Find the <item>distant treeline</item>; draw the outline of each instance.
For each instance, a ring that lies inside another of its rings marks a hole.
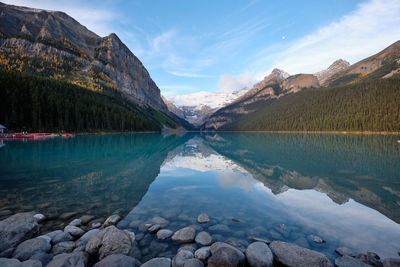
[[[400,131],[400,75],[391,78],[370,80],[342,86],[316,89],[305,89],[300,92],[284,96],[275,101],[267,103],[262,107],[252,113],[244,115],[234,119],[232,123],[224,126],[220,130],[264,131],[385,131],[396,132]]]
[[[172,127],[176,127],[177,123],[164,114],[149,107],[140,107],[124,99],[117,91],[110,89],[102,93],[97,93],[70,83],[63,81],[46,78],[35,75],[0,69],[0,124],[4,124],[10,129],[18,131],[24,130],[29,131],[65,131],[80,132],[103,131],[160,131],[162,127],[161,121]]]

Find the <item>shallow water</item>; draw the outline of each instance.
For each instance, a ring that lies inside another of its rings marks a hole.
[[[18,141],[7,142],[0,150],[0,218],[5,218],[10,213],[33,209],[51,217],[42,227],[43,231],[62,226],[74,218],[88,213],[102,219],[117,212],[124,218],[117,226],[137,232],[137,257],[142,260],[157,256],[173,255],[178,247],[167,241],[157,242],[153,235],[142,233],[138,228],[140,224],[158,216],[168,220],[167,228],[174,230],[194,224],[197,229],[208,231],[217,242],[230,239],[246,248],[249,236],[289,241],[305,247],[320,251],[332,259],[337,256],[333,250],[340,246],[346,246],[358,252],[375,251],[382,257],[396,257],[400,247],[400,148],[396,136],[378,136],[299,134],[214,134],[210,135],[188,134],[183,136],[152,134],[121,134],[109,135],[79,136],[73,139],[58,139],[22,142]],[[204,212],[211,217],[211,223],[203,225],[196,224],[197,215]],[[323,244],[315,244],[308,239],[311,234],[318,235],[327,241]],[[59,216],[68,212],[78,212],[66,221]]]

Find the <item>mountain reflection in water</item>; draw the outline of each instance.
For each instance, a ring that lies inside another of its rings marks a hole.
[[[375,251],[383,257],[397,256],[400,237],[400,146],[396,143],[397,137],[389,136],[294,134],[244,134],[240,133],[212,134],[190,134],[184,136],[153,134],[123,134],[80,136],[70,140],[56,139],[37,142],[5,142],[5,146],[0,149],[0,220],[10,214],[26,210],[34,210],[44,213],[50,218],[41,229],[47,231],[56,227],[60,228],[74,218],[87,214],[102,218],[117,213],[125,217],[117,226],[130,229],[138,234],[138,258],[142,260],[152,257],[173,254],[177,246],[168,241],[166,246],[154,240],[154,236],[140,232],[139,226],[159,215],[169,221],[166,227],[172,230],[195,224],[197,229],[210,232],[215,241],[233,239],[244,247],[248,245],[250,236],[287,241],[322,252],[331,258],[335,257],[334,249],[340,246],[347,246],[358,252]],[[206,212],[211,218],[211,224],[196,226],[196,218],[200,212]],[[316,245],[307,238],[310,234],[319,235],[328,242]],[[65,214],[73,212],[74,216],[66,218]],[[152,244],[151,251],[145,248]]]

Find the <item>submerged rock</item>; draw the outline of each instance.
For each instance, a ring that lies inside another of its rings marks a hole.
[[[172,267],[183,267],[186,261],[186,260],[194,258],[194,257],[193,253],[187,250],[180,250],[175,256],[172,261]]]
[[[122,218],[118,215],[116,214],[114,215],[113,215],[107,218],[103,225],[105,227],[111,226],[112,225],[116,225],[121,219]]]
[[[88,242],[86,246],[85,251],[91,255],[99,258],[100,260],[112,254],[118,254],[129,255],[134,241],[134,234],[132,235],[127,234],[126,231],[119,230],[114,226],[110,226],[93,235]],[[133,240],[131,239],[133,235]]]
[[[380,262],[380,257],[375,253],[371,252],[367,252],[367,254],[361,254],[357,255],[357,258],[363,262],[370,265],[378,267],[382,267],[383,265],[381,261]]]
[[[331,262],[330,262],[326,256],[321,253],[314,251],[292,244],[284,242],[278,241],[272,241],[269,246],[273,253],[274,259],[280,263],[290,267],[305,266],[320,266],[318,267],[332,266]]]
[[[173,232],[171,230],[167,229],[162,229],[158,231],[156,237],[157,235],[157,239],[162,240],[164,240],[172,236]]]
[[[273,265],[273,256],[272,252],[268,246],[268,245],[263,242],[255,242],[251,244],[250,244],[246,250],[245,254],[249,263],[251,267],[272,267]]]
[[[32,212],[27,212],[25,213],[18,213],[4,220],[0,221],[0,252],[10,248],[15,247],[22,242],[38,235],[39,231],[39,227],[37,222]]]
[[[160,227],[165,227],[170,223],[167,220],[161,217],[157,216],[158,217],[155,217],[150,220],[151,222],[151,223],[160,225]]]
[[[17,260],[25,261],[35,254],[41,252],[46,252],[50,251],[51,247],[50,243],[50,239],[40,238],[42,237],[35,237],[37,238],[27,240],[18,245],[13,254],[13,257],[19,259]]]
[[[203,213],[202,213],[198,216],[197,221],[197,222],[201,224],[208,223],[210,222],[209,216],[207,214]]]
[[[91,215],[84,215],[79,218],[81,221],[82,225],[85,225],[91,221],[95,219],[95,217]]]
[[[114,254],[106,257],[102,260],[95,264],[94,267],[111,267],[115,266],[122,267],[139,267],[141,264],[138,260],[132,257],[120,254]]]
[[[195,238],[195,242],[200,245],[205,246],[211,245],[212,241],[212,237],[209,234],[209,233],[203,231],[199,233],[198,233]]]
[[[315,243],[320,244],[325,243],[325,240],[318,236],[314,235],[309,235],[309,237],[308,237],[310,241]]]
[[[161,225],[157,224],[156,224],[152,225],[152,226],[148,228],[148,232],[152,233],[153,234],[157,232],[161,227]]]
[[[209,231],[221,233],[227,233],[231,232],[230,228],[228,226],[221,224],[217,224],[215,225],[214,225],[208,228],[209,230]]]
[[[86,267],[88,262],[88,254],[84,252],[75,252],[73,253],[66,253],[60,254],[54,257],[49,263],[46,267],[61,267],[59,266],[66,267]]]
[[[174,242],[179,243],[188,243],[193,242],[193,241],[195,237],[195,231],[193,228],[189,227],[185,227],[175,232],[172,237],[171,237]]]
[[[339,258],[335,259],[335,266],[338,267],[370,267],[370,265],[366,264],[359,260],[349,256],[345,255],[344,256]]]

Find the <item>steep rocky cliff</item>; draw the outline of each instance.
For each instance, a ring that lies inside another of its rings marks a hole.
[[[325,86],[327,81],[335,74],[340,71],[346,70],[350,65],[349,62],[348,62],[344,60],[340,59],[335,61],[326,69],[321,71],[314,74],[318,79],[319,82],[321,86]]]
[[[141,62],[121,41],[114,33],[102,38],[95,34],[66,14],[62,12],[42,10],[8,5],[0,3],[0,65],[8,69],[30,72],[58,79],[63,79],[95,91],[102,91],[106,87],[121,91],[125,97],[135,103],[149,105],[156,109],[168,113],[167,107],[161,98],[160,91]]]

